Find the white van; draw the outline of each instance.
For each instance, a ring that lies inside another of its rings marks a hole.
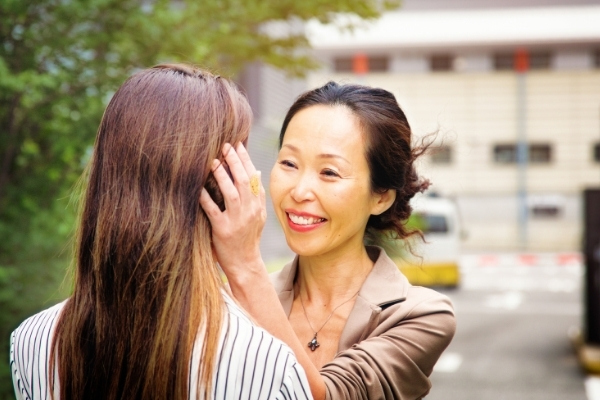
[[[418,195],[411,202],[413,210],[412,224],[423,232],[425,239],[424,243],[418,237],[411,240],[414,256],[407,251],[402,252],[394,258],[400,269],[412,284],[426,286],[458,286],[460,279],[460,268],[459,264],[461,233],[458,210],[455,203],[447,198],[434,196]]]

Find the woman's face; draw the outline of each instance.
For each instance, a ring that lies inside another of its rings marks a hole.
[[[382,204],[382,195],[371,192],[370,185],[370,173],[365,155],[365,141],[357,119],[347,107],[318,105],[299,111],[290,121],[275,165],[271,173],[270,193],[277,216],[284,230],[288,244],[293,251],[301,256],[333,255],[362,245],[364,233],[369,216],[383,212],[389,205]]]

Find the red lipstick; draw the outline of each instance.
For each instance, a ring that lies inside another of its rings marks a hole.
[[[288,226],[294,231],[303,233],[305,232],[309,232],[318,228],[324,224],[327,220],[321,217],[308,213],[300,211],[288,209],[289,210],[285,210],[287,218]],[[316,222],[309,224],[300,224],[295,222],[290,218],[290,214],[291,214],[297,217],[301,217],[309,219],[311,218],[318,222]]]

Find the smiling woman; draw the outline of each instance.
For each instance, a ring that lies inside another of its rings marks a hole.
[[[456,328],[452,307],[447,297],[429,289],[412,286],[380,247],[368,246],[364,243],[382,235],[403,239],[416,234],[404,225],[411,213],[410,199],[428,186],[428,181],[420,179],[412,164],[424,149],[411,147],[411,130],[406,118],[392,94],[384,90],[355,85],[330,84],[305,93],[290,108],[281,129],[279,157],[271,173],[270,191],[276,214],[283,227],[287,242],[298,257],[269,280],[259,253],[256,231],[258,222],[238,199],[244,196],[243,177],[252,174],[253,166],[242,145],[236,151],[226,151],[226,158],[236,181],[235,188],[222,172],[215,175],[224,194],[227,210],[223,212],[205,198],[202,204],[212,222],[215,248],[220,263],[228,277],[233,294],[261,325],[290,345],[307,372],[315,399],[420,399],[428,393],[431,385],[428,378],[437,360],[450,342]]]
[[[271,173],[271,196],[278,218],[282,224],[288,245],[295,253],[308,256],[326,253],[330,251],[346,254],[349,250],[362,247],[365,227],[370,216],[378,214],[386,210],[394,199],[394,192],[372,193],[369,183],[369,168],[364,153],[363,136],[357,119],[347,107],[319,105],[298,112],[288,126],[276,164]],[[350,212],[354,218],[348,218]]]

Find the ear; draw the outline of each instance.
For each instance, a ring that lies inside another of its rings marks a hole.
[[[380,193],[373,193],[373,201],[371,209],[371,215],[380,215],[391,207],[394,202],[396,198],[396,190],[392,189],[388,189],[387,191]]]

